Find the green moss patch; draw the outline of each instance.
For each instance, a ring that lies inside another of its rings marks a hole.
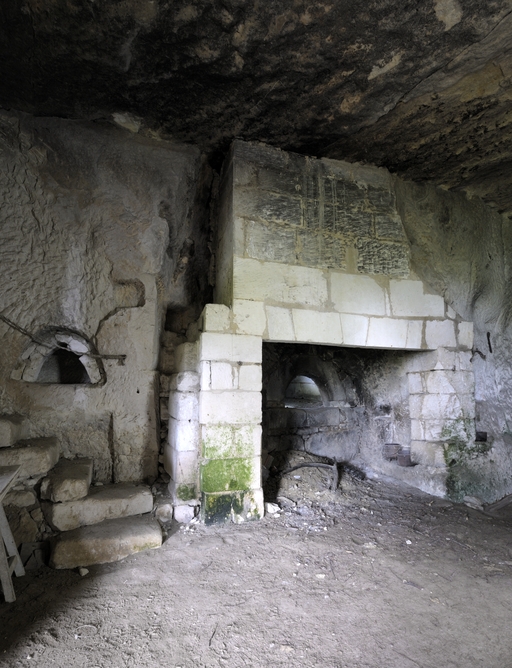
[[[201,465],[201,488],[202,492],[213,493],[240,490],[244,491],[249,490],[252,486],[254,459],[223,459],[211,460]]]
[[[196,489],[195,485],[191,484],[182,484],[177,487],[176,492],[176,496],[177,500],[182,501],[188,501],[196,498]]]
[[[486,442],[475,442],[474,423],[470,418],[462,417],[449,423],[443,430],[441,435],[444,441],[444,457],[448,472],[446,487],[447,496],[454,502],[462,502],[465,496],[479,496],[480,492],[479,487],[481,482],[469,462],[487,454],[492,446]]]
[[[233,516],[241,516],[244,510],[243,495],[242,491],[230,494],[213,494],[203,493],[202,497],[201,512],[203,521],[207,524],[223,523],[231,520]]]

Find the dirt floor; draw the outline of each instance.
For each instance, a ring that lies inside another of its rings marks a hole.
[[[0,666],[116,668],[163,666],[167,668],[303,666],[329,668],[512,668],[512,520],[491,518],[482,512],[427,496],[408,487],[378,480],[360,480],[345,473],[336,492],[328,491],[329,471],[309,468],[287,474],[276,494],[283,510],[258,522],[207,527],[197,524],[172,528],[162,549],[140,553],[118,563],[94,567],[83,577],[72,571],[53,571],[46,567],[15,580],[17,600],[14,604],[0,604]]]

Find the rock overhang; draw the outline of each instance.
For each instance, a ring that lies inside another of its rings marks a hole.
[[[510,158],[509,147],[511,19],[507,2],[440,0],[429,4],[413,0],[406,3],[373,1],[359,8],[350,3],[291,3],[284,0],[265,5],[254,2],[131,2],[97,5],[81,0],[69,2],[4,2],[1,11],[3,31],[1,52],[3,67],[0,90],[0,105],[42,115],[115,120],[130,130],[195,143],[204,151],[223,154],[233,137],[260,141],[307,154],[379,164],[410,178],[466,190],[480,196],[503,212],[511,209],[509,190]]]

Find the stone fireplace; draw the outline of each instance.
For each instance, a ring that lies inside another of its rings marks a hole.
[[[260,145],[234,142],[223,172],[218,212],[215,303],[206,305],[193,337],[177,349],[169,406],[169,440],[164,456],[175,504],[184,517],[200,504],[203,519],[208,522],[255,518],[264,514],[261,475],[262,431],[262,389],[272,427],[265,437],[308,437],[308,448],[336,459],[353,461],[376,473],[394,475],[430,493],[445,496],[448,477],[444,445],[450,437],[474,441],[474,383],[471,362],[473,328],[413,273],[409,247],[395,203],[393,177],[384,170],[328,160],[312,159]],[[281,409],[290,383],[297,377],[313,380],[319,388],[321,405],[309,411],[309,420],[323,420],[324,431],[276,433],[274,427],[283,420]],[[382,459],[381,447],[389,439],[410,446],[415,467],[400,468]],[[262,379],[264,345],[266,358],[274,356],[275,368]]]

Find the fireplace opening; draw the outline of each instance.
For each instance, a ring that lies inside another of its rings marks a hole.
[[[264,491],[266,500],[275,500],[279,492],[281,474],[301,461],[327,463],[352,461],[359,452],[360,422],[365,417],[357,380],[346,369],[337,349],[317,345],[265,343],[263,349],[263,425],[262,456]],[[330,472],[323,471],[329,479]],[[295,474],[300,478],[300,470]]]
[[[411,438],[407,373],[413,353],[401,351],[349,348],[308,344],[289,344],[268,342],[263,344],[263,415],[262,462],[264,495],[267,501],[273,501],[279,495],[282,473],[297,464],[297,460],[322,462],[365,470],[382,470],[389,464],[382,459],[383,444],[393,441],[408,445]],[[299,470],[293,473],[304,479]]]

